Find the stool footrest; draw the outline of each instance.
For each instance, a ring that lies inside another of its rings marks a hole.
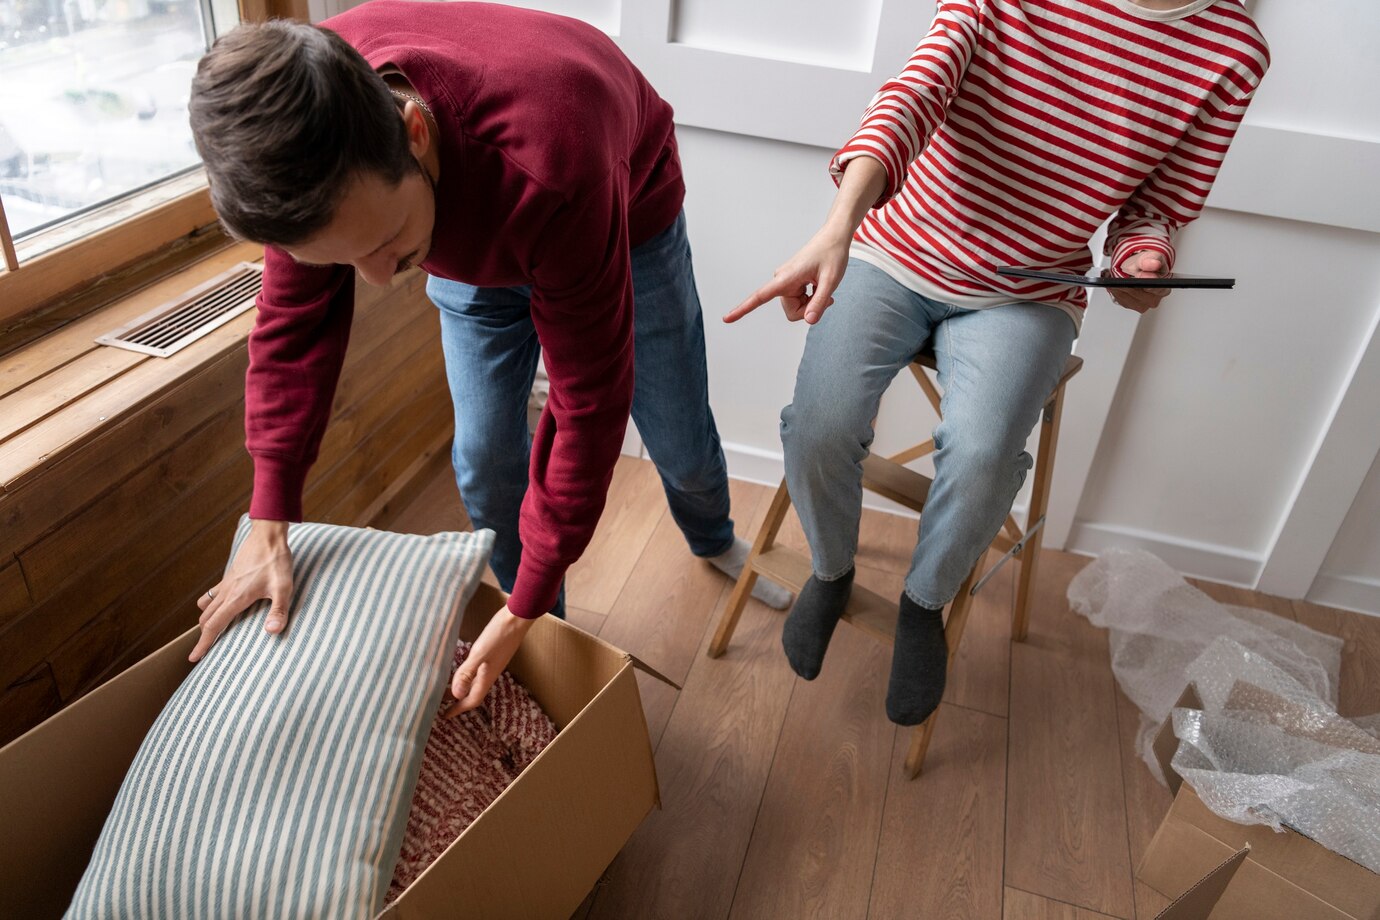
[[[862,463],[864,488],[893,501],[918,513],[922,511],[932,484],[932,479],[884,457],[870,454]]]
[[[889,600],[855,582],[853,586],[843,619],[882,642],[892,644],[894,640],[896,622],[898,615],[898,600]],[[753,568],[760,574],[798,593],[812,575],[811,564],[807,557],[790,548],[778,545],[769,549],[756,558]]]

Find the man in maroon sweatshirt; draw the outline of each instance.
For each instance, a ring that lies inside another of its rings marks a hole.
[[[510,601],[489,623],[451,686],[460,710],[477,706],[540,613],[563,613],[563,574],[586,548],[602,510],[630,411],[662,478],[671,511],[693,551],[736,579],[748,547],[733,534],[725,465],[708,400],[702,323],[682,210],[684,191],[670,108],[606,36],[577,20],[491,4],[373,0],[316,27],[286,21],[241,27],[218,41],[199,66],[189,105],[193,130],[220,219],[234,236],[268,244],[246,387],[247,445],[255,464],[251,532],[225,576],[200,599],[202,636],[190,658],[198,660],[230,622],[257,600],[271,599],[266,629],[285,630],[293,576],[286,523],[300,519],[303,484],[327,423],[351,325],[354,276],[379,286],[414,265],[429,274],[428,295],[440,308],[442,341],[457,420],[453,464],[473,523],[497,532],[493,568]],[[533,437],[525,411],[540,354],[551,390]],[[780,587],[759,581],[763,600],[783,608],[791,599]]]

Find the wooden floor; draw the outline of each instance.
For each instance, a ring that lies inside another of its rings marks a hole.
[[[779,648],[782,613],[751,603],[724,658],[711,661],[704,651],[731,584],[691,555],[668,512],[652,465],[626,457],[620,462],[596,538],[567,581],[571,621],[642,658],[684,687],[679,693],[651,679],[640,680],[664,804],[648,817],[578,912],[576,918],[713,918],[954,918],[960,920],[1090,920],[1155,916],[1165,900],[1133,879],[1133,871],[1170,801],[1132,749],[1139,713],[1114,685],[1105,634],[1069,610],[1065,597],[1069,580],[1089,559],[1047,550],[1042,562],[1027,642],[1010,643],[1011,565],[978,594],[922,776],[909,782],[900,768],[910,734],[888,722],[883,709],[890,649],[842,625],[816,682],[798,680]],[[1380,620],[1218,585],[1201,585],[1218,600],[1260,607],[1346,638],[1340,709],[1347,715],[1380,710]],[[913,522],[867,511],[862,527],[858,580],[875,590],[898,597],[914,543]],[[447,469],[389,526],[418,533],[465,527],[464,516]],[[733,506],[739,534],[755,534],[772,490],[734,481]],[[783,529],[783,539],[804,549],[803,535],[793,517]]]

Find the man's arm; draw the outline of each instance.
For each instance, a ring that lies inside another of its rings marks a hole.
[[[347,347],[353,312],[353,270],[346,266],[319,267],[302,265],[274,246],[265,251],[264,286],[259,298],[257,321],[248,341],[250,362],[246,380],[246,445],[255,462],[255,481],[250,513],[253,518],[296,521],[302,520],[302,490],[307,473],[314,462],[330,416],[331,406]]]
[[[532,313],[550,383],[549,397],[534,434],[528,488],[519,517],[523,554],[509,607],[519,616],[538,616],[553,605],[565,571],[585,551],[601,513],[630,413],[634,382],[634,308],[627,217],[627,174],[621,166],[605,182],[557,217],[540,245],[533,277]]]
[[[201,636],[189,659],[197,662],[232,621],[252,604],[267,597],[271,602],[265,628],[275,633],[285,630],[292,587],[291,555],[287,545],[287,524],[302,519],[302,492],[306,474],[315,459],[327,424],[346,348],[353,311],[353,271],[347,267],[310,267],[301,265],[279,249],[267,247],[257,319],[249,340],[250,365],[246,378],[246,444],[254,462],[254,485],[250,508],[251,530],[221,581],[199,598]]]
[[[634,379],[634,310],[627,218],[627,173],[620,166],[603,185],[557,215],[538,246],[533,275],[532,312],[550,382],[550,392],[533,440],[528,489],[520,512],[521,562],[509,603],[488,622],[452,681],[451,691],[457,702],[447,710],[448,717],[477,707],[512,658],[535,619],[554,606],[565,571],[586,549],[603,508],[630,412]]]

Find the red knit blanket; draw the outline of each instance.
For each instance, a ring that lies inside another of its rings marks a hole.
[[[391,904],[488,806],[556,736],[556,727],[524,687],[504,671],[480,707],[453,719],[437,718],[427,742],[400,855],[386,898]],[[458,644],[454,664],[457,669],[469,651],[469,643]],[[442,710],[454,701],[447,699]]]

